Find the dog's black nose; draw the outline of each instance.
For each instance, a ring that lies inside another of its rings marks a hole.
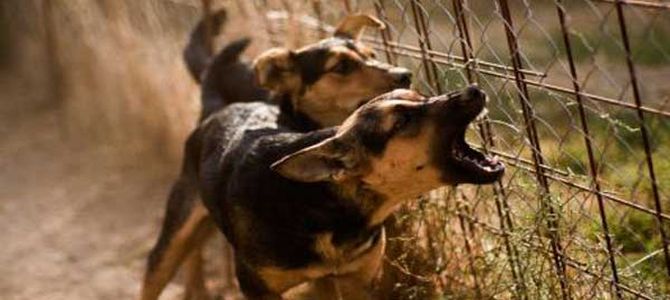
[[[473,84],[464,89],[460,96],[457,102],[460,108],[460,112],[465,119],[470,120],[474,118],[481,113],[485,106],[487,97],[484,91],[479,88],[476,84]]]
[[[465,89],[462,96],[463,100],[467,101],[480,100],[485,100],[486,96],[484,92],[479,88],[477,84],[472,84]]]
[[[390,73],[394,80],[396,85],[402,88],[409,88],[411,84],[412,78],[412,74],[408,69],[397,67],[390,69],[389,73]]]

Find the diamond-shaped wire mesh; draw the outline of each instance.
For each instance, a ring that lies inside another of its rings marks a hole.
[[[443,188],[404,208],[389,224],[391,234],[386,271],[395,274],[389,293],[402,298],[421,297],[436,292],[449,298],[588,299],[628,298],[658,299],[670,297],[670,260],[667,249],[670,226],[670,173],[669,144],[664,140],[670,137],[670,89],[665,81],[670,77],[670,1],[561,0],[545,1],[515,0],[476,1],[472,0],[428,0],[312,1],[255,1],[256,8],[268,15],[267,30],[277,42],[305,44],[328,34],[335,22],[351,11],[375,14],[388,25],[384,32],[370,32],[362,38],[391,62],[408,68],[415,73],[414,88],[430,95],[477,83],[489,94],[489,116],[470,130],[469,141],[502,158],[509,167],[505,177],[494,186]]]

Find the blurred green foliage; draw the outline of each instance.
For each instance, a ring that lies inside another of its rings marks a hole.
[[[646,66],[657,67],[670,64],[670,30],[664,25],[659,23],[655,23],[642,31],[629,32],[630,43],[632,47],[633,59],[635,63]],[[590,31],[578,32],[577,31],[571,32],[570,38],[572,53],[576,62],[583,62],[597,55],[603,54],[608,60],[617,61],[625,57],[625,51],[618,32],[612,32],[605,35],[598,27]],[[565,56],[566,52],[565,46],[562,42],[562,35],[560,29],[554,29],[551,34],[552,40],[557,41],[561,41],[554,45],[545,44],[552,49],[547,49],[542,53],[552,53],[556,50],[552,47],[558,47],[558,55]]]

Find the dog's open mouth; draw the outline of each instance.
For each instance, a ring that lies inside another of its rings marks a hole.
[[[488,156],[470,147],[465,140],[466,125],[457,135],[452,143],[450,153],[453,162],[460,167],[463,171],[467,172],[466,177],[474,178],[474,183],[490,183],[499,179],[504,172],[505,168],[504,164],[495,156]],[[483,118],[486,114],[486,109],[485,107],[487,100],[486,94],[475,86],[470,86],[457,96],[462,106],[461,112],[465,115],[469,124],[476,119]]]
[[[478,151],[471,148],[465,141],[463,137],[459,137],[452,145],[451,152],[452,159],[462,168],[476,177],[481,179],[487,182],[491,182],[496,180],[503,174],[505,167],[503,163],[495,156],[491,157],[485,155]]]

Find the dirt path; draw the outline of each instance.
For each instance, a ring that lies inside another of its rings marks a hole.
[[[118,163],[107,161],[104,149],[88,149],[62,143],[56,114],[46,111],[18,118],[6,111],[0,114],[0,232],[0,299],[46,299],[50,300],[105,299],[136,299],[146,254],[156,238],[166,193],[178,167],[164,164],[142,164]],[[181,292],[181,284],[170,285],[162,299],[177,299]]]

